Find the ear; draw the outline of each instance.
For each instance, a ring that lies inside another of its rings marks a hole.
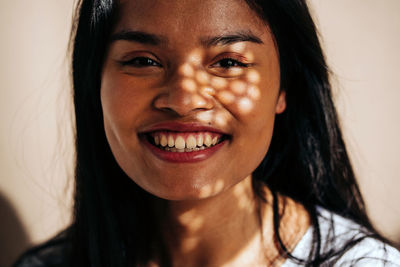
[[[281,114],[286,108],[286,94],[284,90],[281,90],[279,94],[276,106],[276,114]]]

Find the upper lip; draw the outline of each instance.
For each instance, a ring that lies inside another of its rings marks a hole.
[[[150,125],[142,130],[141,133],[148,133],[158,131],[164,131],[185,132],[194,132],[205,131],[217,133],[226,135],[230,135],[229,134],[222,130],[202,123],[196,122],[161,122],[163,123],[158,123]]]

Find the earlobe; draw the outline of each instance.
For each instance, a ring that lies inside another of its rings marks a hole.
[[[286,94],[284,90],[280,90],[282,91],[279,94],[279,95],[276,106],[276,114],[281,114],[286,108]]]

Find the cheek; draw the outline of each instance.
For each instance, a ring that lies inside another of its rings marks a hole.
[[[105,70],[102,75],[101,96],[101,105],[102,105],[105,127],[111,127],[116,131],[129,131],[130,133],[135,131],[140,119],[145,117],[146,112],[149,112],[151,108],[152,95],[148,85],[144,82],[138,82],[137,80],[126,74],[121,73],[106,65]]]
[[[125,79],[118,77],[118,74],[115,75],[107,73],[103,75],[101,90],[101,102],[105,119],[108,119],[114,122],[125,121],[129,116],[132,111],[132,107],[135,107],[137,103],[133,103],[139,98],[130,96],[133,94],[136,94],[136,91],[131,89],[131,85]]]
[[[266,154],[267,152],[272,138],[275,118],[275,113],[268,109],[260,109],[258,105],[255,106],[255,111],[247,116],[248,120],[242,130],[240,131],[242,151],[241,152],[243,157],[255,162],[256,166],[255,167],[259,164]]]
[[[273,76],[261,78],[257,88],[256,97],[248,106],[252,108],[246,113],[237,108],[238,119],[243,123],[238,131],[240,136],[241,137],[237,139],[240,140],[241,154],[244,159],[255,169],[266,155],[269,148],[273,133],[274,126],[279,93],[279,75],[271,75]]]
[[[231,81],[225,81],[221,78],[216,78],[211,80],[211,85],[215,90],[215,96],[216,100],[226,107],[229,111],[232,114],[241,121],[247,121],[249,116],[253,119],[259,119],[263,120],[266,116],[275,115],[277,109],[278,97],[280,89],[280,76],[279,63],[276,54],[269,52],[271,53],[264,56],[268,59],[265,64],[257,68],[249,70],[238,79]]]
[[[120,165],[124,158],[126,145],[125,143],[132,127],[130,121],[132,111],[126,108],[130,106],[130,98],[127,97],[126,83],[118,77],[118,74],[116,74],[111,71],[104,71],[102,78],[102,82],[100,94],[101,94],[101,102],[103,114],[104,126],[107,140],[114,155],[114,156]]]
[[[240,79],[233,81],[228,82],[224,81],[224,83],[218,79],[213,79],[212,81],[215,85],[211,84],[215,90],[215,96],[216,100],[226,107],[230,112],[237,117],[243,116],[253,112],[255,105],[260,99],[261,95],[260,84],[248,80],[248,76],[246,75]],[[249,72],[257,75],[258,75],[258,72]],[[218,85],[223,83],[223,86]]]
[[[129,150],[137,144],[138,140],[136,133],[136,129],[146,109],[146,96],[140,86],[134,86],[134,82],[128,76],[106,68],[102,76],[101,95],[101,103],[103,112],[104,124],[107,140],[113,153],[115,158],[121,167],[132,161]]]
[[[142,161],[141,156],[136,153],[132,153],[133,148],[137,147],[139,141],[136,132],[141,114],[145,108],[144,104],[146,101],[142,98],[143,94],[140,94],[140,88],[134,87],[132,82],[121,74],[110,71],[103,73],[101,89],[101,99],[106,137],[114,157],[121,169],[134,181],[140,185],[142,181],[135,178],[144,176],[139,165]]]

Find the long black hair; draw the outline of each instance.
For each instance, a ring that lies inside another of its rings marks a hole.
[[[341,253],[334,252],[327,254],[320,253],[321,241],[318,224],[316,206],[320,206],[354,221],[375,233],[366,214],[365,207],[346,150],[332,98],[329,73],[319,41],[316,29],[305,0],[246,0],[247,4],[268,24],[275,39],[278,50],[281,70],[281,89],[286,92],[287,110],[277,117],[270,149],[262,162],[253,174],[253,187],[256,192],[261,192],[261,187],[266,184],[274,194],[274,218],[275,234],[281,250],[291,257],[279,235],[278,194],[286,195],[303,204],[310,214],[314,228],[314,247],[308,259],[296,259],[302,263],[316,266]],[[149,229],[155,229],[151,204],[153,197],[133,183],[116,163],[105,136],[100,98],[101,71],[109,37],[118,12],[118,4],[112,0],[81,0],[78,4],[72,43],[72,70],[76,126],[76,182],[74,220],[66,234],[70,244],[70,266],[122,266],[143,264],[156,254],[168,263],[167,255],[163,251],[162,239],[159,232]]]

